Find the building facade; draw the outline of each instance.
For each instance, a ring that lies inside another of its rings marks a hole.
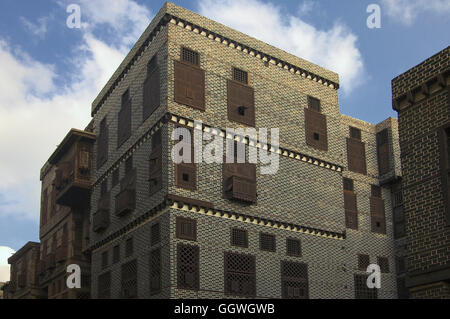
[[[404,217],[406,228],[407,254],[406,283],[411,298],[450,298],[450,210],[449,205],[450,179],[450,96],[449,92],[450,62],[450,47],[447,48],[392,80],[393,107],[398,113],[399,130],[403,176]]]
[[[92,264],[91,293],[93,298],[213,298],[236,297],[283,298],[398,298],[395,257],[403,257],[402,244],[394,245],[393,199],[401,177],[397,120],[391,119],[373,125],[340,114],[338,102],[339,79],[337,74],[170,3],[166,3],[122,63],[92,105],[93,130],[97,138],[94,146],[91,209],[90,247]],[[232,140],[238,150],[243,143],[247,154],[256,149],[279,157],[279,169],[275,175],[261,174],[262,163],[173,163],[171,153],[176,143],[171,137],[176,128]],[[264,148],[262,139],[245,136],[227,136],[226,128],[279,128],[279,143]],[[375,292],[365,285],[368,264],[379,264],[382,272],[382,287]]]

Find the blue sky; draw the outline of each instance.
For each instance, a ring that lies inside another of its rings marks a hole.
[[[29,240],[37,241],[40,199],[39,170],[70,128],[84,128],[90,120],[90,104],[158,10],[164,1],[122,0],[38,0],[34,1],[16,0],[2,0],[0,4],[0,148],[3,152],[0,161],[0,245],[17,250]],[[340,108],[342,113],[374,123],[396,115],[391,106],[391,79],[448,46],[450,41],[450,2],[446,0],[313,0],[249,1],[227,0],[191,0],[173,2],[207,16],[313,62],[338,72],[340,76]],[[72,3],[80,5],[82,29],[71,29],[66,26],[67,6]],[[367,6],[373,3],[381,6],[381,29],[370,29],[366,26]]]

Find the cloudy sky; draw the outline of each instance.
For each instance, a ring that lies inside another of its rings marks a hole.
[[[83,128],[90,122],[90,104],[164,2],[153,0],[49,0],[45,1],[1,0],[0,5],[0,245],[0,254],[9,254],[12,249],[17,250],[28,241],[38,241],[38,230],[40,193],[39,170],[70,128]],[[341,82],[340,99],[340,112],[374,123],[396,115],[391,109],[390,82],[392,78],[448,46],[450,35],[443,30],[450,30],[450,2],[446,0],[285,0],[271,1],[249,0],[188,0],[175,3],[225,24],[339,73]],[[369,29],[366,25],[368,4],[377,3],[381,8],[381,29]],[[78,4],[81,9],[81,28],[69,29],[65,23],[69,14],[66,10],[69,4]],[[0,257],[0,265],[6,262]]]

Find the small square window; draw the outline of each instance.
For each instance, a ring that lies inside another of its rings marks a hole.
[[[233,79],[236,81],[238,81],[245,84],[248,84],[248,73],[245,71],[241,70],[237,68],[233,68]]]
[[[320,112],[321,110],[321,105],[320,100],[315,98],[311,96],[308,96],[308,108],[315,110],[315,111]]]
[[[231,239],[231,243],[233,246],[237,246],[247,248],[248,246],[248,238],[247,231],[242,229],[233,228],[232,230]]]
[[[366,271],[370,263],[370,259],[369,255],[363,254],[359,254],[358,257],[358,269],[362,271]]]
[[[192,240],[195,241],[196,239],[197,227],[196,220],[194,219],[180,217],[176,217],[176,232],[177,238],[188,240]]]
[[[260,249],[264,251],[276,252],[276,247],[275,236],[270,234],[262,233],[260,233]]]
[[[350,137],[358,140],[361,140],[361,130],[357,128],[353,127],[350,127]]]
[[[182,177],[184,182],[189,182],[189,174],[185,173],[183,173]]]
[[[354,191],[354,185],[353,180],[348,178],[344,178],[343,180],[343,184],[344,190],[350,191]]]
[[[288,238],[286,242],[286,251],[288,256],[292,256],[299,257],[301,256],[301,244],[300,240]]]
[[[182,48],[181,56],[181,60],[185,62],[187,62],[194,65],[200,65],[200,63],[199,54],[196,52],[192,50],[186,48]]]
[[[314,140],[318,141],[319,139],[320,138],[318,133],[314,133],[313,136]]]

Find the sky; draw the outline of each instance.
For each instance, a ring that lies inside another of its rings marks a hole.
[[[0,257],[0,282],[5,269],[6,259],[28,241],[39,241],[40,169],[70,128],[85,128],[90,120],[90,107],[92,102],[165,1],[125,0],[1,0],[0,5]],[[396,117],[391,100],[391,79],[450,45],[450,0],[279,0],[275,1],[249,0],[189,0],[173,2],[338,73],[340,78],[339,103],[341,112],[375,124],[389,117]],[[66,22],[72,11],[66,12],[71,4],[79,5],[81,17],[81,28],[69,28]],[[380,28],[369,28],[366,21],[372,13],[366,10],[371,3],[380,7]]]

